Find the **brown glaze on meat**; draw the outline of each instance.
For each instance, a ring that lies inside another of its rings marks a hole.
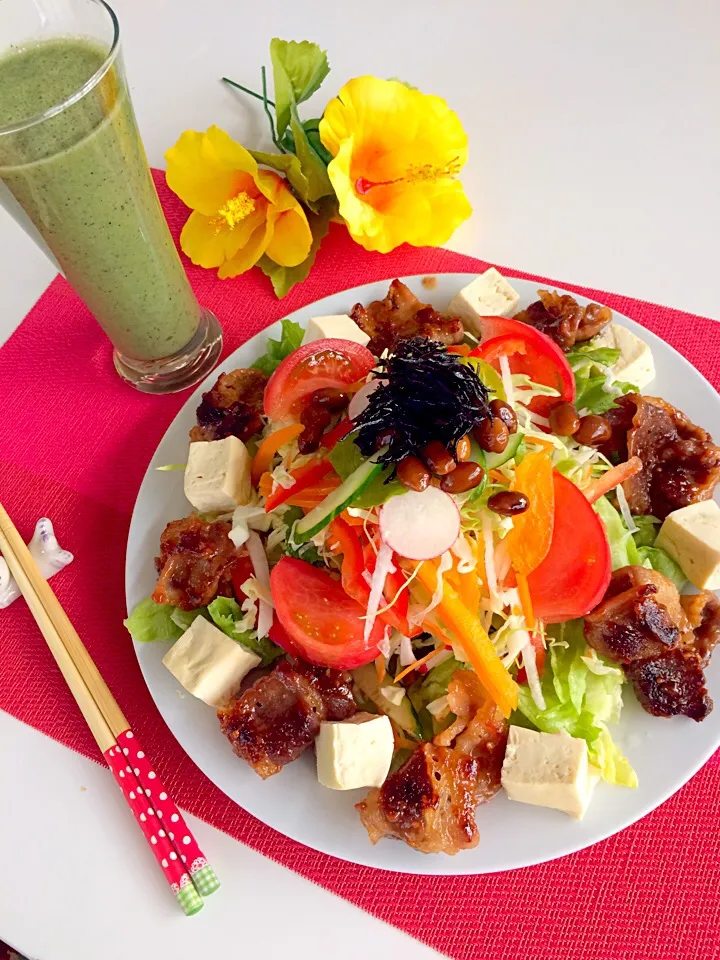
[[[696,657],[686,656],[679,650],[673,650],[658,658],[641,660],[626,667],[627,674],[632,683],[639,701],[646,711],[656,716],[666,717],[684,715],[696,721],[702,721],[712,710],[713,702],[707,693],[703,671],[699,661]]]
[[[680,601],[692,629],[692,650],[698,657],[703,667],[708,665],[713,649],[720,639],[720,602],[714,593],[707,590],[695,595],[681,596]]]
[[[263,429],[262,419],[264,391],[268,379],[265,373],[256,369],[239,369],[226,374],[221,374],[212,389],[203,395],[201,403],[197,409],[197,424],[190,432],[190,441],[211,441],[233,435],[245,442]]]
[[[458,343],[463,339],[464,331],[461,320],[439,314],[429,305],[422,303],[400,280],[394,279],[391,284],[387,295],[383,300],[375,301],[366,307],[358,303],[352,308],[351,317],[370,338],[369,348],[377,357],[386,349],[392,349],[398,341],[420,337],[425,337],[448,345]]]
[[[451,855],[478,845],[479,835],[475,820],[475,809],[477,805],[477,784],[480,765],[478,760],[456,749],[426,743],[417,747],[404,765],[387,779],[382,787],[373,789],[363,801],[356,805],[373,845],[385,836],[403,840],[412,847],[424,853],[445,853]]]
[[[151,598],[157,603],[173,605],[184,610],[192,610],[209,604],[216,597],[225,570],[236,549],[228,537],[232,525],[226,522],[206,522],[195,514],[186,518],[169,523],[161,535],[160,546],[160,555],[155,562],[160,576]]]
[[[714,444],[711,435],[670,404],[659,398],[629,394],[618,400],[606,415],[613,431],[612,439],[601,450],[607,455],[616,455],[621,461],[637,455],[643,463],[643,470],[622,485],[631,510],[634,514],[652,514],[663,520],[670,512],[685,506],[711,498],[720,477],[720,448]]]
[[[542,289],[537,292],[540,299],[516,315],[515,319],[533,326],[554,340],[563,351],[569,351],[577,342],[589,340],[613,320],[610,308],[591,303],[586,307],[580,306],[572,296]]]
[[[313,743],[324,720],[337,721],[347,719],[357,711],[351,692],[349,676],[342,672],[297,661],[284,660],[226,707],[218,711],[221,728],[238,756],[248,762],[263,779],[278,773],[284,765],[294,760]]]
[[[681,714],[700,721],[709,713],[714,703],[707,694],[703,670],[720,635],[720,602],[710,593],[681,598],[674,584],[659,572],[630,565],[615,572],[602,603],[585,620],[585,636],[588,643],[606,657],[623,666],[641,704],[650,714],[666,717]]]

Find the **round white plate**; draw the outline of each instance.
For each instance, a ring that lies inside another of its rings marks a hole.
[[[584,821],[576,822],[559,812],[511,802],[502,793],[476,812],[481,837],[479,847],[452,857],[420,854],[400,842],[385,840],[372,847],[354,806],[367,791],[336,792],[319,786],[315,774],[312,750],[265,782],[234,754],[220,730],[214,710],[190,695],[178,696],[179,685],[161,663],[168,644],[135,644],[137,657],[154,701],[175,737],[195,763],[229,797],[259,819],[284,834],[315,849],[352,862],[393,871],[439,875],[488,873],[522,867],[557,858],[588,846],[619,831],[646,815],[686,783],[720,744],[720,705],[702,724],[683,717],[659,720],[644,712],[627,689],[622,721],[612,732],[638,773],[640,785],[636,791],[601,783]],[[219,373],[247,366],[264,353],[267,335],[280,336],[278,322],[242,346],[220,366],[184,405],[157,449],[140,488],[130,528],[126,567],[126,592],[128,610],[153,590],[156,576],[153,562],[162,530],[168,521],[188,515],[190,508],[183,494],[182,472],[156,472],[157,465],[186,462],[188,436],[202,392],[208,390]],[[656,336],[616,313],[615,318],[637,332],[652,347],[658,379],[645,392],[664,397],[717,436],[720,432],[720,396],[689,362]],[[347,313],[356,302],[366,303],[386,296],[388,280],[340,292],[297,311],[290,316],[304,326],[311,317]],[[404,279],[417,296],[442,311],[457,291],[474,277],[468,274],[443,274],[432,291],[423,287],[419,276]],[[523,307],[537,298],[536,284],[513,279]],[[720,658],[718,654],[708,673],[709,689],[720,702]]]

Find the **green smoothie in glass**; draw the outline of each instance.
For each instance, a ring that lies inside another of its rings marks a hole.
[[[53,116],[0,140],[0,176],[47,243],[67,278],[95,316],[122,355],[139,360],[163,359],[182,349],[192,339],[198,327],[200,311],[164,221],[138,134],[125,83],[115,62],[94,87]],[[86,39],[68,37],[40,41],[0,56],[0,127],[7,127],[44,112],[81,89],[104,64],[108,53]]]

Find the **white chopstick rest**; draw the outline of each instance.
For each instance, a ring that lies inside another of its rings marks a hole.
[[[28,545],[29,550],[43,577],[47,580],[70,564],[74,558],[73,554],[61,548],[55,535],[53,525],[50,519],[46,517],[38,520],[36,525],[34,534]],[[4,558],[0,557],[0,609],[6,608],[22,594],[12,575]]]

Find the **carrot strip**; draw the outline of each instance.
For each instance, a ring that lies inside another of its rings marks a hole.
[[[633,456],[629,460],[610,469],[602,476],[593,481],[584,491],[585,496],[591,504],[605,494],[630,478],[641,472],[643,468],[642,462],[639,457]]]
[[[554,444],[547,440],[534,436],[526,436],[526,442],[533,444],[540,447],[545,450],[550,451],[554,450]]]
[[[436,610],[438,615],[458,640],[467,654],[474,669],[489,695],[507,718],[518,703],[518,687],[499,658],[490,639],[480,623],[478,617],[467,609],[452,586],[446,581],[444,585],[443,598]],[[418,571],[418,578],[431,595],[435,588],[436,572],[431,564],[421,562]]]
[[[535,631],[536,621],[532,606],[532,601],[526,574],[516,572],[517,587],[523,615],[529,632]]]
[[[304,425],[297,423],[281,428],[268,435],[260,444],[253,460],[251,468],[251,480],[254,486],[257,486],[263,473],[268,470],[277,451],[283,446],[298,437],[304,431]]]
[[[266,499],[271,494],[273,485],[272,476],[268,471],[262,474],[258,483],[258,490],[262,497]]]
[[[443,646],[435,649],[407,667],[399,674],[394,678],[394,682],[397,683],[408,674],[432,658],[441,650],[446,648]]]
[[[375,660],[376,676],[378,685],[382,683],[385,678],[386,674],[386,669],[385,660],[382,654],[379,654]]]
[[[508,482],[508,478],[500,471],[496,469],[491,469],[489,475],[492,480],[504,484]]]

